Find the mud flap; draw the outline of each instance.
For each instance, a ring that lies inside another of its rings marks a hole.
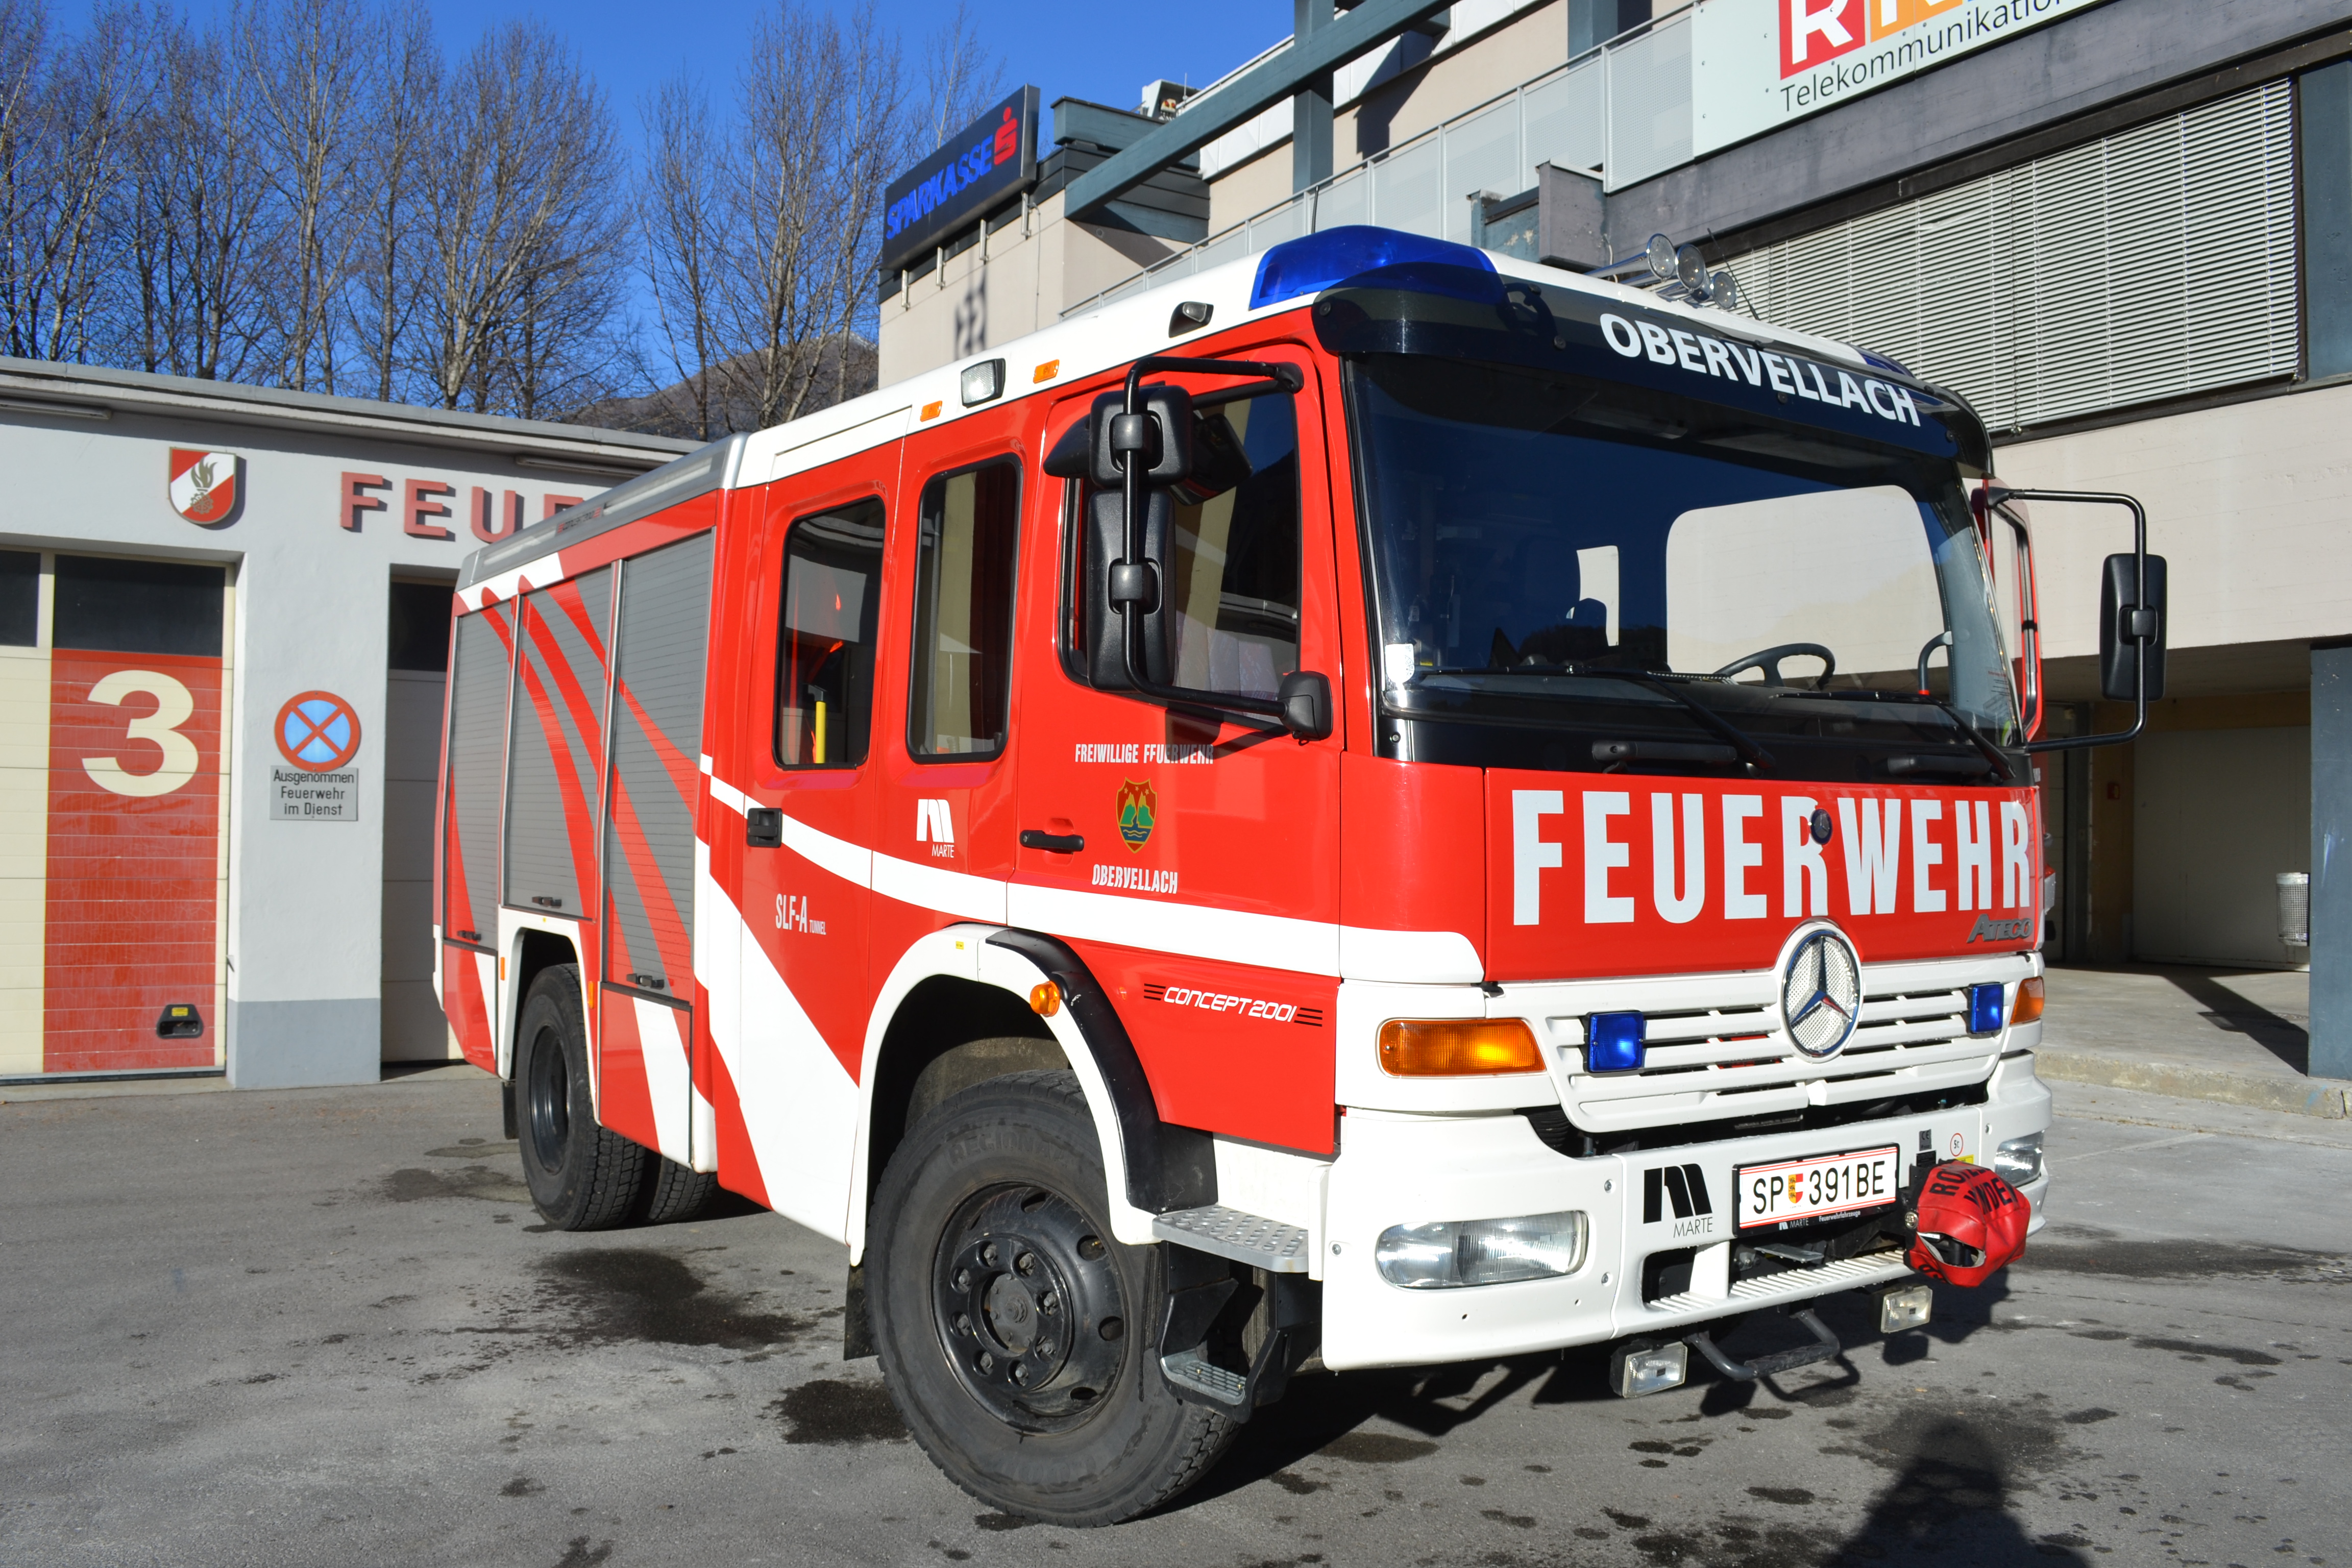
[[[849,1267],[844,1295],[843,1331],[843,1360],[852,1361],[874,1357],[878,1353],[872,1330],[862,1264]]]

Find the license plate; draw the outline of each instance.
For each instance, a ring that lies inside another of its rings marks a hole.
[[[1736,1173],[1738,1227],[1743,1229],[1885,1206],[1896,1201],[1901,1182],[1899,1147],[1890,1146],[1860,1152],[1807,1158],[1739,1168]]]

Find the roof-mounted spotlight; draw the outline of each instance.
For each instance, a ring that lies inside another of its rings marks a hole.
[[[1645,247],[1634,256],[1590,270],[1587,275],[1612,279],[1634,287],[1658,291],[1662,297],[1730,309],[1738,305],[1738,285],[1728,269],[1709,270],[1696,244],[1675,245],[1665,234],[1653,235]]]
[[[1687,293],[1702,300],[1706,299],[1708,279],[1707,269],[1696,245],[1685,243],[1674,250],[1675,279]]]

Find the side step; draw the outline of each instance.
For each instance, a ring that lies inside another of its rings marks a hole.
[[[1158,1238],[1278,1273],[1307,1273],[1308,1267],[1309,1233],[1304,1228],[1219,1205],[1159,1214],[1153,1217],[1153,1231]]]
[[[1843,1345],[1811,1309],[1801,1309],[1790,1315],[1812,1334],[1817,1343],[1760,1356],[1750,1363],[1735,1362],[1717,1347],[1704,1330],[1686,1336],[1686,1342],[1696,1348],[1722,1376],[1738,1381],[1750,1381],[1836,1358],[1843,1353]]]
[[[1251,1378],[1208,1363],[1195,1349],[1162,1355],[1161,1363],[1164,1378],[1177,1389],[1180,1397],[1191,1396],[1193,1402],[1213,1405],[1230,1411],[1241,1411],[1252,1404]]]

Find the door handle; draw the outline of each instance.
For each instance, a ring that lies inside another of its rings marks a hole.
[[[751,807],[745,813],[747,847],[781,847],[782,837],[782,814],[780,808]]]
[[[1019,843],[1022,847],[1063,854],[1074,854],[1083,851],[1086,843],[1083,836],[1075,833],[1059,835],[1035,829],[1024,829],[1019,834]]]

